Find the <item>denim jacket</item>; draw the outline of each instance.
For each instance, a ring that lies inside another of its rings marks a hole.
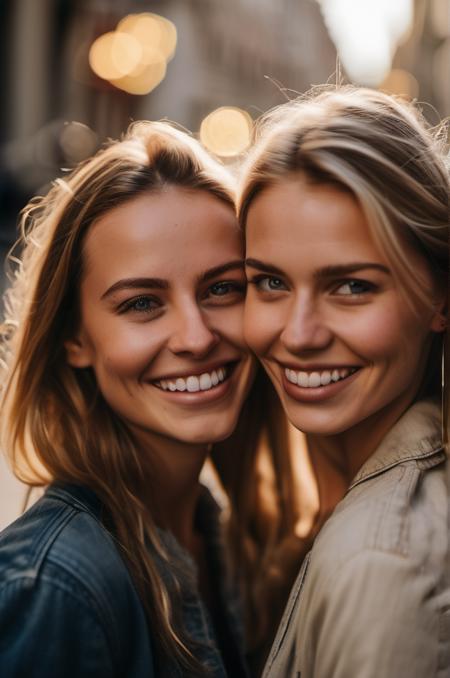
[[[156,668],[154,647],[141,602],[111,534],[104,528],[100,519],[103,506],[89,489],[70,485],[52,485],[42,498],[0,535],[0,678],[102,678],[125,677],[129,678],[178,677],[185,674],[169,660]],[[219,648],[210,616],[198,593],[196,568],[193,561],[170,534],[160,532],[180,584],[183,622],[188,633],[197,644],[197,657],[208,668],[213,678],[224,678],[228,675],[247,676],[241,650],[240,622],[236,598],[230,592],[218,530],[217,506],[205,489],[200,505],[200,516],[204,523],[205,537],[214,568],[213,572],[224,608],[222,636],[226,639],[227,668]],[[163,569],[161,576],[170,576]]]
[[[346,494],[320,532],[293,588],[264,672],[264,678],[450,678],[450,597],[448,495],[446,484],[446,456],[442,448],[439,408],[432,402],[422,401],[414,404],[393,427],[353,480]]]

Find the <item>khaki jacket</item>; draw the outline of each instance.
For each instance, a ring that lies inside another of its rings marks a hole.
[[[442,449],[439,410],[435,404],[425,401],[414,404],[394,426],[376,451],[358,472],[346,494],[320,532],[296,580],[263,674],[265,678],[450,678],[450,613],[448,496],[445,478],[446,457]]]

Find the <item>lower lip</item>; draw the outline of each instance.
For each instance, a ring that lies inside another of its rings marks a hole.
[[[284,389],[289,396],[297,401],[307,403],[318,403],[329,399],[340,393],[356,379],[360,371],[360,369],[344,379],[326,385],[313,388],[307,388],[296,385],[290,382],[287,378],[283,367],[282,380]]]
[[[187,391],[175,391],[165,390],[152,384],[160,393],[170,401],[180,404],[191,405],[206,404],[211,403],[226,397],[230,393],[235,375],[238,370],[238,365],[235,364],[231,369],[231,374],[222,382],[208,390],[191,392]]]

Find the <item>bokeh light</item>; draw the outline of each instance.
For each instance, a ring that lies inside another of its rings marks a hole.
[[[100,78],[111,80],[123,77],[134,70],[140,64],[143,54],[143,50],[138,40],[132,36],[122,32],[115,31],[106,33],[97,38],[90,48],[89,57],[89,62],[92,69]]]
[[[419,85],[417,79],[409,72],[404,69],[392,69],[380,86],[380,89],[391,94],[399,95],[411,100],[417,98],[419,94]]]
[[[151,13],[143,13],[139,14],[132,14],[127,16],[118,23],[117,30],[128,34],[138,40],[143,50],[143,59],[146,63],[150,63],[164,59],[167,62],[173,57],[177,42],[177,33],[175,25],[167,19],[161,16]]]
[[[67,161],[76,163],[82,161],[94,152],[98,144],[98,135],[86,125],[79,122],[71,122],[64,125],[60,133],[59,140],[59,144]]]
[[[344,67],[351,80],[357,84],[376,87],[388,76],[396,48],[410,35],[413,24],[413,0],[357,0],[319,0],[325,23]]]
[[[231,157],[239,155],[247,149],[251,142],[252,130],[253,122],[251,117],[247,112],[235,107],[222,107],[215,110],[205,117],[201,124],[200,131],[200,139],[204,146],[211,152],[222,157]]]
[[[109,32],[101,36],[92,44],[89,54],[89,62],[92,70],[101,78],[108,81],[116,87],[132,94],[139,95],[149,94],[164,78],[166,74],[167,62],[172,59],[175,52],[177,41],[177,31],[175,25],[164,17],[152,13],[129,14],[119,22],[115,31]]]
[[[115,86],[131,94],[140,95],[144,95],[150,92],[164,79],[166,72],[166,61],[160,61],[160,62],[148,64],[139,69],[137,72],[133,72],[125,77],[111,81]]]

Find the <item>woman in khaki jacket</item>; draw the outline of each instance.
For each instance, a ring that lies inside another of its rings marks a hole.
[[[258,355],[273,382],[291,422],[302,432],[317,475],[321,502],[332,511],[304,563],[291,595],[265,670],[266,678],[426,678],[450,676],[450,612],[448,498],[445,480],[446,457],[442,441],[440,368],[446,326],[448,259],[448,177],[440,135],[433,136],[415,107],[375,91],[344,87],[288,103],[268,115],[244,176],[239,215],[246,232],[249,289],[246,307],[246,340]]]

